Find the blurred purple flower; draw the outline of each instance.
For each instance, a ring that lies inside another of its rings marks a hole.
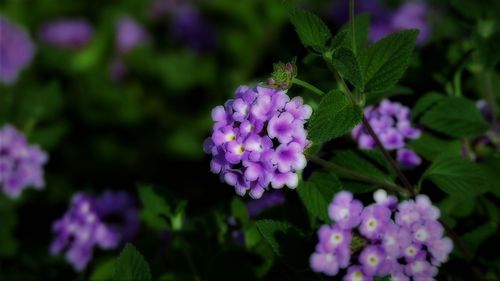
[[[120,237],[121,242],[132,241],[138,234],[140,226],[140,222],[137,205],[133,197],[129,193],[121,191],[111,191],[109,190],[104,192],[95,200],[96,212],[101,221]]]
[[[285,197],[282,191],[277,190],[270,192],[266,193],[259,199],[250,201],[246,204],[249,216],[253,219],[266,210],[276,206],[281,205],[285,203]]]
[[[93,254],[93,249],[96,245],[103,249],[112,249],[117,247],[121,241],[119,235],[106,226],[100,219],[96,211],[95,201],[92,196],[81,193],[78,193],[73,196],[69,210],[59,219],[53,223],[52,229],[56,236],[50,248],[51,255],[57,255],[66,250],[66,258],[73,266],[76,271],[82,271],[91,259]]]
[[[389,150],[397,150],[397,160],[403,167],[412,168],[421,164],[421,158],[415,152],[405,147],[408,140],[417,139],[421,136],[421,130],[412,126],[410,119],[410,109],[397,102],[392,102],[386,99],[375,106],[369,106],[365,108],[364,113],[365,116],[384,147]],[[363,149],[375,149],[376,143],[361,123],[352,130],[352,137],[358,142],[358,146]]]
[[[199,11],[193,7],[189,6],[185,6],[177,11],[173,16],[171,24],[171,32],[174,40],[181,43],[194,50],[201,52],[209,50],[215,47],[216,39],[215,41],[216,35],[214,30],[210,24],[204,20]]]
[[[28,34],[18,26],[15,25],[2,16],[0,16],[0,82],[7,84],[11,84],[15,82],[21,70],[26,67],[32,61],[35,51],[35,47]]]
[[[46,43],[57,47],[69,49],[79,49],[88,46],[93,37],[94,32],[92,26],[87,20],[81,19],[59,19],[45,23],[39,30],[39,38]]]
[[[103,249],[114,249],[124,242],[132,240],[137,234],[140,226],[137,207],[132,197],[127,192],[120,192],[106,191],[97,199],[92,196],[82,193],[78,193],[73,196],[69,209],[62,217],[54,222],[52,227],[55,237],[50,248],[51,255],[57,255],[66,250],[66,258],[73,266],[76,271],[82,271],[87,265],[92,258],[94,246]]]
[[[48,155],[37,146],[30,146],[22,133],[18,131],[12,126],[7,125],[0,129],[0,186],[2,186],[4,192],[8,197],[15,198],[19,197],[22,191],[28,187],[32,187],[38,190],[44,188],[43,167],[48,161]]]
[[[157,0],[151,5],[149,13],[151,18],[155,19],[159,19],[171,13],[174,14],[178,12],[181,8],[187,6],[185,5],[189,5],[187,0]]]
[[[371,16],[371,23],[369,37],[369,42],[375,42],[394,32],[405,29],[418,29],[420,32],[417,39],[417,44],[420,45],[426,42],[430,38],[431,28],[428,19],[429,8],[425,2],[417,0],[414,1],[410,0],[406,1],[395,10],[391,10],[380,1],[374,0],[359,0],[355,1],[355,13],[369,13]],[[341,1],[336,1],[332,8],[331,18],[339,24],[343,24],[348,21],[349,9],[349,0],[343,0]]]
[[[127,72],[127,68],[122,58],[118,57],[117,57],[113,59],[109,65],[109,76],[113,81],[117,81],[121,80],[126,76]]]
[[[118,21],[116,31],[116,43],[118,51],[122,54],[124,54],[139,46],[143,44],[149,40],[149,35],[145,29],[134,19],[128,16],[124,16]]]

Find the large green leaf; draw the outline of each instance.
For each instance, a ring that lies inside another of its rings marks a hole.
[[[434,161],[424,174],[422,179],[428,179],[435,183],[440,189],[449,194],[458,198],[464,198],[481,194],[488,191],[488,187],[484,179],[486,174],[484,172],[477,164],[463,157],[444,154],[434,160]]]
[[[361,121],[362,112],[360,108],[352,104],[350,100],[339,90],[333,90],[323,97],[318,108],[314,113],[309,122],[309,137],[313,142],[318,144],[343,135],[350,130]]]
[[[423,133],[419,138],[411,141],[407,144],[409,148],[413,149],[416,153],[420,155],[427,160],[432,161],[441,154],[457,155],[461,155],[461,143],[457,140],[452,140],[442,139],[435,136],[429,133]]]
[[[351,21],[348,22],[342,27],[340,32],[347,32],[344,40],[342,46],[351,49],[353,53],[358,55],[365,49],[368,44],[368,37],[370,22],[370,14],[362,14],[355,16],[354,21],[354,25],[355,33],[354,31],[355,39],[355,43],[353,46],[352,39],[352,34]]]
[[[135,281],[142,280],[146,281],[151,280],[151,275],[148,263],[141,254],[131,243],[127,243],[120,255],[117,259],[115,264],[115,268],[114,272],[113,279],[117,281],[122,280],[128,280]]]
[[[421,123],[432,129],[453,137],[471,137],[478,136],[486,132],[489,127],[487,123],[473,102],[467,99],[459,97],[449,97],[442,100],[425,113],[425,114],[421,119]]]
[[[327,210],[328,209],[328,205],[331,201],[335,193],[341,190],[342,186],[339,180],[334,174],[322,172],[316,172],[309,180],[305,181],[298,187],[297,191],[301,200],[306,208],[309,215],[312,227],[314,226],[318,220],[323,223],[331,223]]]
[[[418,117],[432,106],[447,97],[439,93],[435,92],[430,92],[421,97],[416,103],[412,109],[411,114],[412,121],[413,120],[417,120]]]
[[[366,92],[374,92],[387,90],[397,83],[404,73],[407,67],[415,45],[416,38],[418,34],[418,30],[405,30],[390,35],[382,39],[373,45],[369,46],[367,50],[361,54],[360,60],[363,68],[363,74]]]
[[[289,10],[289,16],[290,20],[294,26],[297,33],[302,43],[306,47],[310,47],[316,51],[321,52],[325,51],[327,48],[327,44],[331,37],[331,33],[326,25],[319,17],[312,13],[307,11],[294,8]]]

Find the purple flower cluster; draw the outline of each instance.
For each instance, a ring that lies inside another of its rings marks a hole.
[[[344,191],[337,194],[328,208],[328,214],[335,224],[329,225],[323,225],[318,232],[319,242],[316,247],[316,251],[311,255],[310,262],[312,270],[331,276],[337,275],[341,269],[347,268],[343,281],[351,281],[355,280],[370,281],[375,277],[391,276],[392,280],[408,281],[412,278],[419,281],[432,281],[437,274],[439,266],[448,260],[449,255],[453,248],[453,243],[448,237],[444,237],[444,229],[438,221],[440,214],[439,210],[434,206],[426,195],[419,195],[413,200],[404,201],[399,203],[396,197],[387,195],[386,191],[378,190],[374,195],[375,203],[364,207],[361,202],[353,198],[352,194]]]
[[[410,120],[410,109],[397,102],[391,102],[388,100],[384,100],[378,105],[365,107],[364,114],[384,147],[388,150],[397,150],[397,160],[402,166],[410,168],[420,165],[422,160],[415,152],[405,147],[407,140],[415,139],[419,138],[421,134],[421,130],[412,126]],[[353,138],[357,141],[360,148],[365,149],[375,149],[376,143],[361,123],[353,129],[352,134]]]
[[[48,155],[37,146],[30,146],[22,133],[16,130],[13,126],[7,125],[0,129],[0,184],[3,188],[4,193],[11,198],[18,198],[24,188],[32,187],[38,190],[44,188],[43,165],[47,163],[48,159]]]
[[[255,199],[260,198],[269,185],[276,189],[286,186],[294,189],[298,183],[298,172],[306,167],[306,160],[303,153],[308,144],[307,133],[304,127],[306,120],[311,116],[312,110],[308,105],[303,104],[303,100],[299,97],[290,99],[285,91],[258,86],[254,88],[242,86],[236,90],[235,99],[228,100],[225,105],[215,107],[212,112],[212,117],[215,122],[212,136],[205,141],[204,146],[205,152],[212,154],[211,171],[220,175],[223,181],[235,187],[237,193],[242,196],[249,192],[250,196]]]
[[[44,24],[39,31],[39,36],[42,41],[50,45],[67,49],[80,49],[87,46],[93,38],[94,32],[93,28],[89,22],[83,19],[58,19]]]
[[[375,42],[391,33],[405,29],[417,29],[420,31],[417,39],[417,44],[423,44],[429,39],[431,28],[428,19],[429,8],[425,2],[417,0],[413,1],[406,1],[394,11],[390,9],[379,1],[375,0],[358,0],[355,4],[356,13],[370,13],[372,22],[370,29],[369,38],[371,42]],[[332,9],[332,15],[333,19],[342,24],[348,20],[348,0],[336,1]]]
[[[15,82],[21,70],[27,66],[32,61],[35,51],[35,47],[28,34],[19,27],[10,22],[4,17],[0,16],[0,83],[11,84]]]
[[[73,266],[76,271],[82,271],[91,259],[93,254],[94,247],[97,246],[103,249],[114,249],[121,243],[133,238],[137,233],[139,229],[139,224],[138,211],[132,199],[127,193],[106,191],[97,199],[90,195],[78,193],[73,196],[70,208],[62,217],[53,223],[52,229],[56,236],[50,248],[51,255],[57,255],[66,250],[66,258]]]

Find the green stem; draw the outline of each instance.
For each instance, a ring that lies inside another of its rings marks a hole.
[[[298,85],[315,93],[316,94],[320,95],[321,96],[326,94],[323,91],[309,83],[305,81],[301,80],[297,78],[293,78],[292,83]]]
[[[352,49],[355,54],[356,54],[356,50],[355,29],[355,24],[354,19],[355,9],[354,0],[350,0],[349,3],[349,18],[351,30],[351,36]]]
[[[306,155],[307,159],[321,166],[334,172],[340,177],[352,180],[360,181],[378,186],[392,192],[397,192],[405,196],[410,195],[408,191],[403,188],[403,187],[380,180],[361,174],[357,172],[340,166],[334,163],[325,160],[314,155]]]

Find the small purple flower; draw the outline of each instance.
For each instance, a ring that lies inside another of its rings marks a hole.
[[[52,226],[52,229],[56,236],[50,248],[51,255],[58,255],[63,251],[67,250],[66,256],[67,260],[71,263],[76,271],[82,271],[91,259],[94,246],[98,246],[103,249],[117,248],[120,237],[113,231],[108,228],[99,218],[96,212],[95,201],[91,196],[80,193],[76,193],[73,198],[69,209],[64,216],[54,222]]]
[[[93,38],[94,31],[91,25],[88,21],[81,19],[58,19],[46,23],[39,29],[39,37],[43,42],[56,47],[68,49],[79,49],[87,46]]]
[[[367,275],[363,272],[362,267],[358,266],[353,266],[349,267],[346,274],[342,280],[345,281],[373,281],[373,279],[372,277]]]
[[[364,248],[359,257],[359,261],[362,266],[362,270],[365,274],[370,276],[379,275],[380,268],[381,268],[386,258],[386,254],[383,249],[377,246],[369,246]]]
[[[118,51],[122,54],[128,53],[133,49],[143,44],[149,40],[149,36],[147,32],[137,21],[130,17],[124,16],[118,21],[116,29],[116,44]]]
[[[412,262],[407,264],[405,268],[405,272],[408,276],[412,276],[414,280],[433,280],[432,276],[433,277],[437,275],[437,268],[433,267],[428,261],[426,261],[425,255],[423,252],[417,256]]]
[[[35,46],[27,33],[19,27],[9,21],[4,17],[0,15],[0,33],[1,37],[0,44],[0,83],[10,84],[14,83],[22,70],[29,65],[33,58],[35,50]]]
[[[417,38],[417,44],[420,45],[426,42],[430,38],[431,29],[430,25],[427,19],[429,9],[424,1],[410,1],[400,6],[394,13],[392,17],[391,22],[392,27],[396,30],[411,29],[419,29],[419,34]]]
[[[336,256],[332,253],[318,253],[316,252],[311,255],[310,260],[310,265],[313,271],[320,273],[324,273],[326,275],[330,276],[334,276],[338,274],[339,268],[339,267]]]
[[[11,198],[15,198],[19,197],[22,191],[29,187],[39,190],[44,188],[44,177],[43,167],[48,161],[48,155],[37,146],[30,146],[22,133],[18,131],[12,126],[6,125],[0,129],[0,185],[7,196]]]
[[[349,249],[351,242],[352,237],[350,231],[341,229],[337,224],[331,227],[327,225],[323,225],[318,232],[318,235],[320,243],[318,245],[322,250],[330,252],[341,252],[346,253]]]
[[[274,188],[281,188],[286,185],[290,188],[295,188],[298,183],[298,174],[306,165],[304,150],[309,144],[306,131],[304,127],[306,119],[310,116],[311,109],[299,99],[290,100],[284,91],[259,86],[252,88],[241,86],[236,90],[235,99],[227,101],[224,106],[217,106],[212,111],[212,118],[214,122],[212,136],[204,142],[204,152],[212,154],[211,171],[215,173],[220,173],[223,181],[235,187],[237,193],[243,195],[248,192],[252,198],[258,199],[270,185]]]
[[[335,221],[335,223],[345,229],[351,229],[357,226],[361,221],[361,214],[363,210],[363,206],[361,202],[354,199],[351,193],[343,191],[338,193],[334,198],[332,203],[328,206],[328,212],[331,219]]]
[[[421,137],[421,130],[411,126],[410,117],[410,109],[399,103],[386,100],[382,100],[378,106],[369,106],[364,109],[364,114],[376,134],[379,138],[383,146],[388,150],[397,150],[397,161],[404,167],[409,168],[413,168],[421,164],[421,158],[413,151],[405,147],[407,141]],[[375,149],[376,143],[361,123],[352,130],[352,137],[358,142],[358,146],[363,149]]]
[[[362,220],[359,229],[361,234],[369,239],[377,239],[380,237],[389,221],[390,220],[391,212],[387,207],[380,205],[374,204],[376,205],[371,205],[365,208],[361,216]]]

